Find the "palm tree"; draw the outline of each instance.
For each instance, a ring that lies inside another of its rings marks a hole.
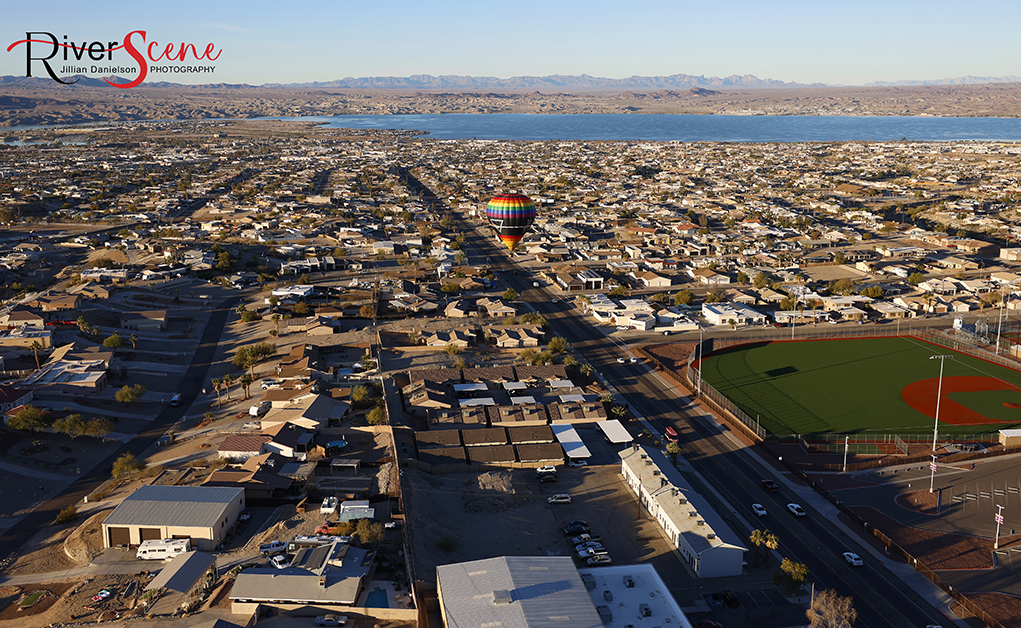
[[[214,390],[217,395],[217,406],[221,406],[220,391],[223,383],[221,379],[217,378],[213,378],[211,382]]]
[[[131,334],[129,338],[130,341],[133,349],[137,349],[137,346],[138,338],[137,334]]]
[[[769,568],[771,552],[778,549],[779,541],[777,536],[767,530],[763,534],[763,543],[766,547],[765,558],[765,567]]]
[[[281,318],[281,314],[274,313],[271,318],[273,320],[276,327],[276,331],[278,336],[279,336],[279,327]]]
[[[39,352],[42,348],[41,344],[37,341],[33,341],[30,346],[30,348],[34,353],[34,355],[37,367],[37,370],[41,369],[39,357]]]
[[[250,387],[254,380],[253,375],[246,373],[240,377],[239,381],[245,392],[245,399],[249,399],[251,395],[250,394]]]
[[[765,540],[763,531],[756,529],[751,532],[749,539],[751,543],[755,546],[755,567],[758,567],[760,555],[760,548],[764,543]]]
[[[226,400],[230,402],[230,387],[234,382],[236,378],[232,375],[228,374],[223,377],[222,381],[226,394]]]

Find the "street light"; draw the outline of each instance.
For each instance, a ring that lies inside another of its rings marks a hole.
[[[930,488],[930,494],[934,492],[934,475],[937,468],[936,461],[937,457],[934,453],[932,456],[932,461],[930,464],[931,473]]]
[[[994,544],[994,549],[998,549],[998,540],[1000,529],[1000,527],[1004,520],[1002,514],[1003,505],[997,505],[998,511],[995,517],[996,525],[996,534]]]
[[[935,454],[937,448],[938,429],[940,404],[941,398],[941,389],[944,365],[946,359],[953,359],[954,355],[943,354],[931,356],[929,359],[939,359],[941,364],[940,368],[936,408],[934,430],[934,437],[932,450]]]

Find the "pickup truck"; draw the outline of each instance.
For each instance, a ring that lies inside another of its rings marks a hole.
[[[259,552],[265,555],[276,554],[285,551],[287,543],[278,540],[269,543],[260,545]]]

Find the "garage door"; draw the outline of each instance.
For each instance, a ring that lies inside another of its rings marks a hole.
[[[130,533],[129,528],[125,527],[108,527],[109,543],[109,547],[122,546],[126,546],[130,545]]]
[[[140,537],[141,541],[152,540],[162,540],[162,528],[140,528]]]

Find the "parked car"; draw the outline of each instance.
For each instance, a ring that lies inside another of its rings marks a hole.
[[[562,504],[571,503],[571,499],[570,495],[566,494],[556,494],[549,497],[547,501],[551,504]]]
[[[571,539],[571,543],[576,545],[582,543],[600,541],[600,537],[595,535],[587,534],[583,534],[578,536]]]
[[[795,503],[789,503],[787,506],[788,510],[797,517],[801,517],[806,516],[806,512],[799,504]]]
[[[175,407],[180,405],[181,399],[181,395],[180,393],[176,393],[171,397],[170,404],[170,405]]]
[[[671,426],[667,426],[664,431],[665,431],[665,437],[667,441],[672,442],[678,442],[678,434],[675,429]]]
[[[637,357],[630,357],[628,361],[633,364],[636,363],[640,362],[639,361]]]
[[[722,595],[723,601],[726,606],[732,608],[736,608],[740,607],[740,600],[735,592],[731,590],[723,590]]]
[[[751,507],[754,513],[758,516],[762,517],[767,515],[767,511],[766,511],[765,507],[758,503],[753,503]]]
[[[555,465],[545,465],[536,469],[536,474],[554,473],[558,472]]]
[[[557,482],[557,476],[554,474],[543,474],[538,476],[539,483],[553,483]]]
[[[596,555],[586,559],[587,564],[594,566],[604,565],[608,565],[612,564],[612,558],[608,555]]]
[[[285,551],[286,547],[286,543],[278,540],[269,543],[260,545],[259,552],[265,555],[276,554]]]
[[[565,527],[572,526],[588,526],[589,522],[582,520],[577,519],[564,523]]]
[[[843,558],[851,565],[857,567],[861,567],[864,563],[860,556],[855,553],[851,552],[843,552]]]
[[[568,462],[568,466],[572,468],[578,468],[583,467],[587,465],[587,460],[583,459],[573,459]]]
[[[763,489],[770,492],[775,492],[779,490],[779,486],[773,480],[763,479],[760,483]]]
[[[579,551],[577,554],[579,558],[585,559],[593,557],[600,555],[608,555],[608,551],[603,548],[592,548]]]
[[[625,358],[621,357],[616,359],[619,364],[624,364],[627,362]]]
[[[285,555],[281,554],[273,555],[270,560],[271,564],[278,569],[285,569],[290,565]]]
[[[251,421],[243,424],[243,429],[261,430],[261,421]]]
[[[587,549],[602,548],[603,546],[600,542],[592,541],[580,543],[575,546],[575,551],[581,551]]]
[[[565,534],[569,536],[575,536],[583,534],[589,534],[593,531],[587,526],[579,525],[569,526],[564,528]]]
[[[335,614],[327,614],[329,615],[317,616],[314,621],[315,626],[326,626],[330,627],[343,626],[347,620],[347,616],[339,616]]]
[[[280,386],[281,382],[275,379],[268,378],[262,380],[261,385],[262,389],[266,390],[270,388]]]
[[[709,602],[710,606],[715,607],[719,607],[723,606],[723,598],[722,593],[714,592],[709,595]]]

